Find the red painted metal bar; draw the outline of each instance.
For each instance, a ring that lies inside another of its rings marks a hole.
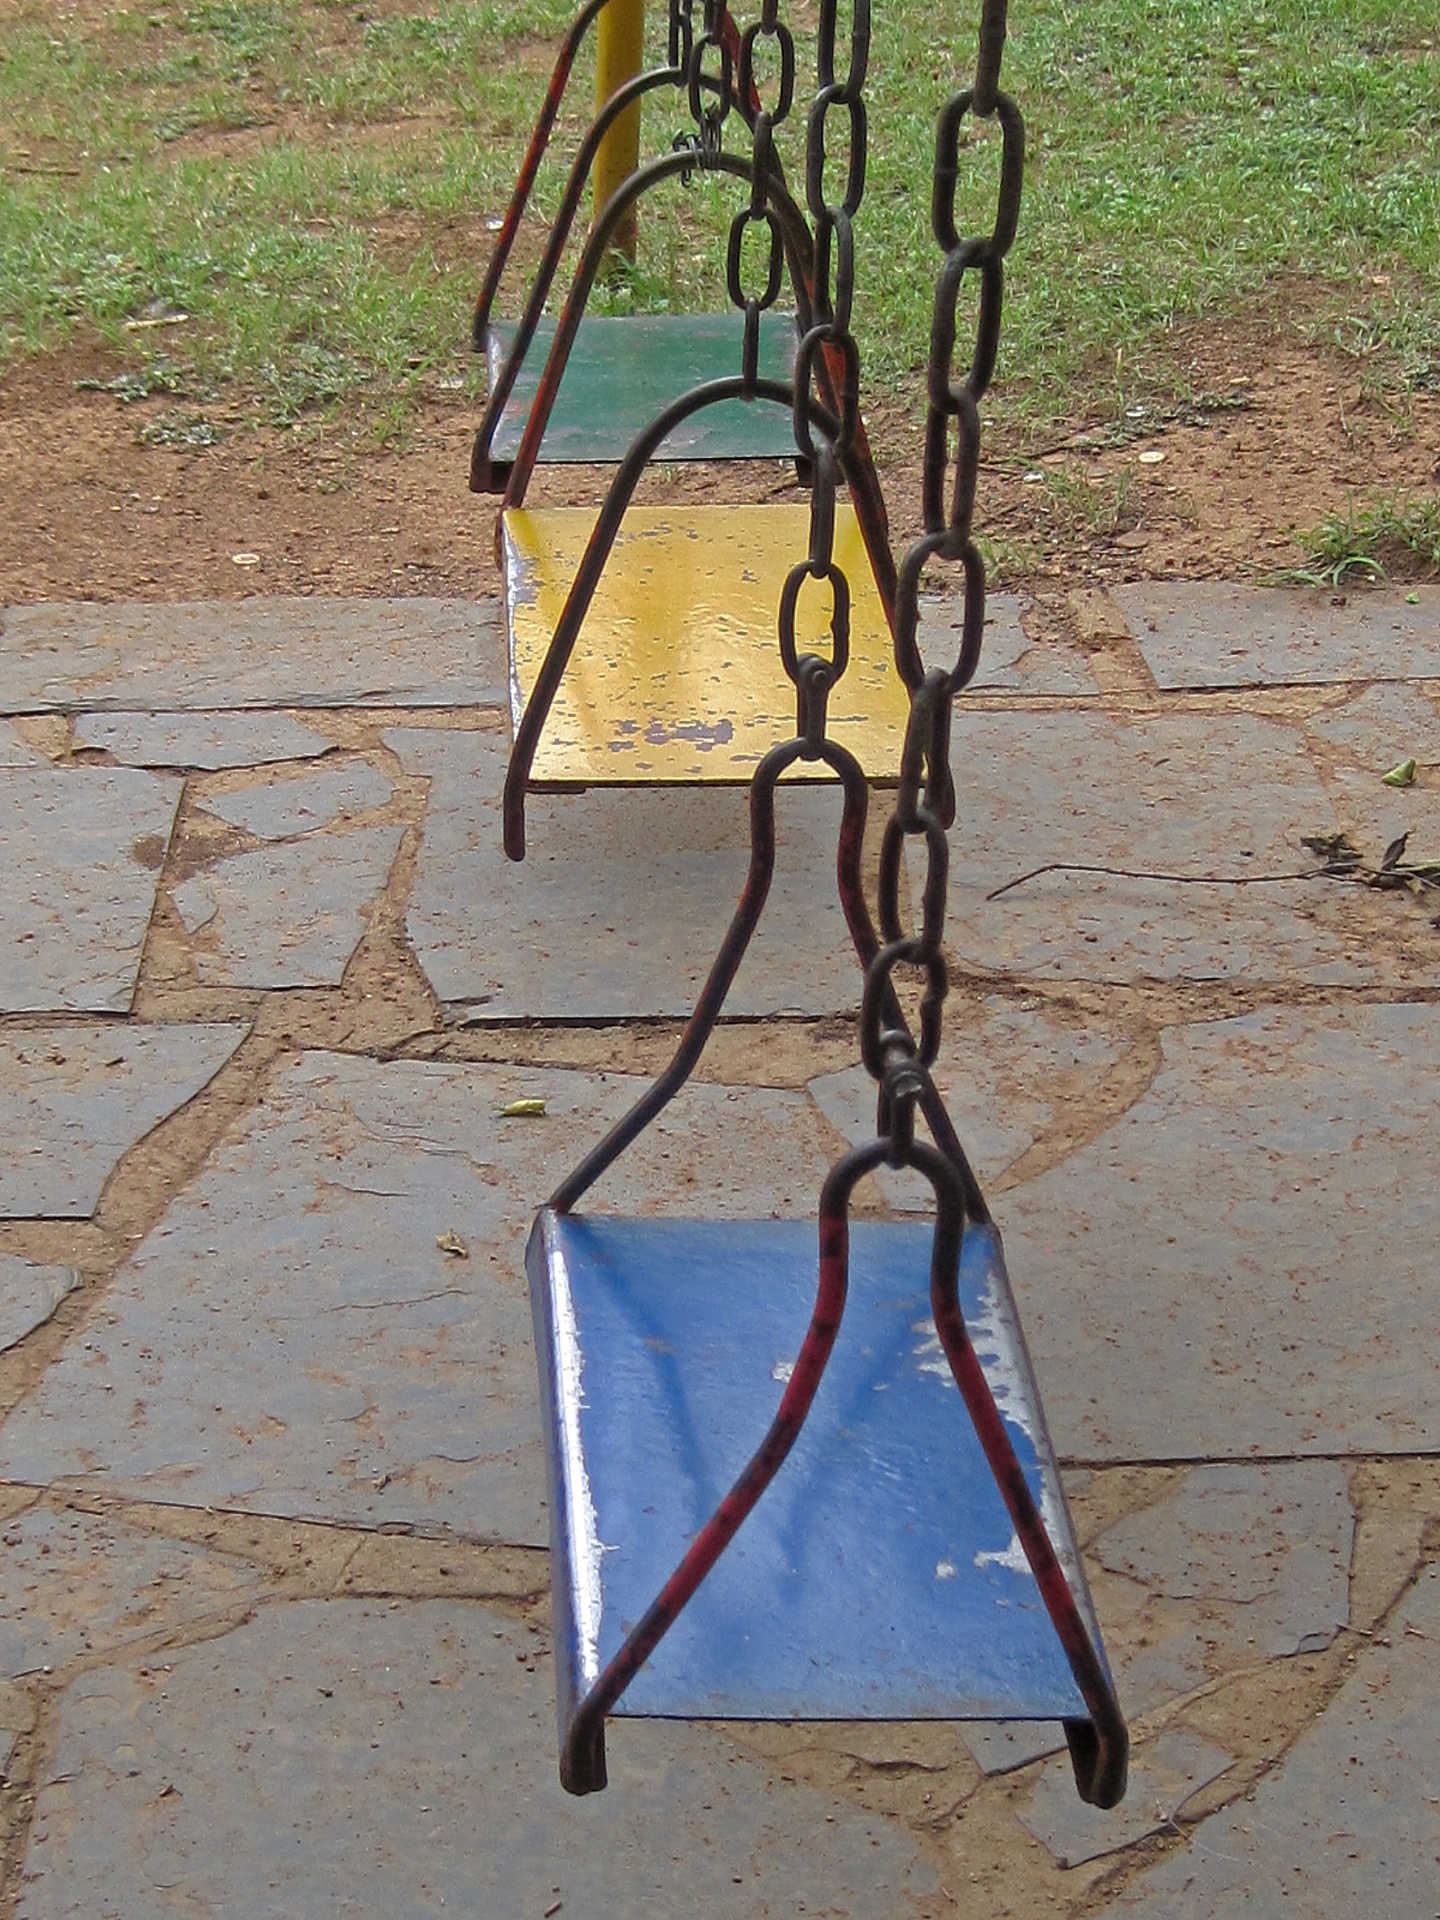
[[[965,1325],[958,1298],[958,1271],[932,1270],[932,1310],[940,1340],[1056,1632],[1090,1714],[1093,1745],[1067,1724],[1079,1791],[1085,1800],[1103,1808],[1114,1807],[1122,1797],[1126,1786],[1128,1736],[1109,1677],[1105,1671],[1019,1463]]]
[[[848,1185],[837,1208],[834,1171],[822,1193],[820,1220],[820,1276],[815,1309],[777,1413],[758,1449],[646,1612],[578,1708],[566,1733],[560,1763],[562,1785],[576,1795],[601,1790],[606,1783],[604,1719],[664,1636],[780,1469],[806,1419],[839,1330],[848,1280]],[[775,788],[786,769],[800,759],[823,759],[842,780],[845,804],[838,861],[842,896],[858,945],[869,919],[858,878],[868,790],[862,769],[846,750],[824,739],[814,747],[801,737],[772,749],[752,778],[750,867],[741,900],[671,1068],[554,1195],[551,1206],[565,1212],[667,1102],[698,1058],[764,909],[775,867]],[[875,1164],[885,1156],[886,1146],[877,1143]],[[866,1167],[849,1179],[852,1187]]]
[[[774,1421],[756,1452],[647,1611],[576,1712],[561,1752],[561,1785],[579,1795],[605,1786],[604,1718],[664,1636],[779,1471],[804,1425],[839,1330],[848,1284],[848,1221],[842,1209],[837,1216],[826,1215],[821,1204],[819,1281],[814,1311]]]
[[[591,125],[577,154],[514,338],[500,372],[490,389],[472,452],[470,491],[491,492],[498,476],[490,461],[490,447],[525,357],[529,351],[578,212],[584,200],[585,187],[598,149],[613,121],[633,101],[662,86],[679,86],[684,77],[679,68],[647,71],[612,98]]]
[[[610,0],[589,0],[573,22],[558,54],[547,91],[478,297],[472,327],[472,339],[477,350],[481,348],[496,294],[521,224],[580,47],[589,28]]]

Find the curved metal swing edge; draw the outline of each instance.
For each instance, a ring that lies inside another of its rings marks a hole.
[[[493,375],[472,452],[469,490],[479,493],[491,492],[508,480],[510,463],[497,463],[490,458],[492,444],[522,364],[531,349],[595,159],[606,132],[631,104],[664,85],[679,86],[685,77],[679,69],[651,69],[620,88],[598,113],[577,154],[515,334],[498,370]],[[472,321],[472,342],[476,351],[484,351],[500,276],[494,269],[497,258],[504,264],[498,245]]]
[[[502,222],[472,317],[472,345],[481,349],[497,295],[522,224],[583,40],[610,0],[587,0],[565,35]],[[577,206],[603,135],[622,112],[645,92],[662,84],[685,84],[685,68],[674,63],[674,10],[672,6],[672,58],[665,67],[646,69],[626,82],[599,108],[571,174],[565,202],[574,191]],[[727,5],[722,12],[722,30],[733,57],[739,49],[739,34]],[[702,75],[700,84],[708,89],[713,85],[711,77]],[[567,233],[575,209],[571,206],[565,222]]]
[[[598,110],[577,152],[516,333],[491,379],[485,409],[473,444],[469,486],[479,494],[503,489],[509,478],[510,462],[495,462],[491,456],[492,444],[521,367],[531,347],[560,262],[605,135],[626,110],[662,86],[683,87],[688,79],[684,66],[669,64],[642,71],[620,86]],[[494,306],[583,38],[610,0],[587,0],[564,39],[476,302],[470,331],[474,350],[485,351]],[[727,6],[722,12],[722,30],[733,55],[739,44],[738,31]],[[719,85],[712,75],[699,76],[701,89],[718,92]]]
[[[644,70],[619,87],[597,111],[575,158],[515,335],[492,368],[486,403],[472,448],[469,487],[478,494],[505,490],[513,462],[492,458],[493,443],[524,361],[531,348],[565,248],[605,135],[623,113],[649,93],[668,85],[677,89],[688,84],[685,66],[677,64],[676,6],[671,2],[670,65]],[[475,351],[486,351],[494,306],[583,38],[610,0],[587,0],[563,43],[476,301],[470,329]],[[740,59],[741,36],[727,5],[720,13],[722,39],[732,60]],[[734,103],[749,125],[760,107],[752,84],[749,98],[737,97]],[[713,75],[701,73],[697,84],[703,92],[719,94],[720,84]],[[606,249],[618,221],[606,225]],[[691,164],[701,165],[699,157],[691,153]],[[784,190],[783,174],[774,183]],[[635,203],[626,197],[624,210]]]
[[[516,181],[477,300],[472,323],[472,341],[477,349],[481,347],[495,299],[516,239],[568,85],[573,66],[586,34],[610,0],[587,0],[568,30],[553,67],[551,78]]]

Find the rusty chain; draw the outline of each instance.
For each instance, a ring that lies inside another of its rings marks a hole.
[[[878,1130],[891,1165],[911,1164],[915,1107],[937,1056],[948,976],[943,944],[948,884],[948,827],[955,813],[949,741],[954,700],[977,669],[985,618],[986,572],[972,532],[981,433],[979,405],[994,371],[1003,302],[1003,262],[1015,236],[1022,183],[1024,128],[1019,108],[999,87],[1007,0],[985,0],[975,83],[951,96],[938,120],[932,206],[933,235],[945,258],[938,278],[931,331],[923,492],[924,534],[908,551],[899,571],[896,658],[910,692],[911,705],[895,803],[882,840],[879,876],[879,922],[884,944],[867,968],[861,1023],[862,1058],[878,1089]],[[963,238],[957,230],[955,206],[961,128],[969,115],[999,123],[1002,148],[997,210],[990,233]],[[918,645],[919,599],[923,571],[934,561],[958,563],[964,576],[961,646],[954,665],[925,666]],[[972,275],[980,282],[974,346],[963,380],[954,375],[957,313],[963,286]],[[917,930],[906,933],[900,898],[907,840],[923,844],[925,864]],[[917,971],[922,981],[917,1038],[896,1018],[895,975],[900,968]],[[951,421],[955,423],[953,465],[950,457]]]
[[[673,69],[687,71],[693,42],[694,0],[670,0],[667,22],[667,64]]]
[[[782,660],[797,692],[797,733],[805,742],[805,758],[818,757],[825,737],[826,702],[848,663],[851,587],[834,553],[837,490],[843,463],[854,446],[859,420],[859,354],[850,326],[854,289],[853,219],[863,199],[867,150],[863,86],[868,63],[870,31],[869,0],[852,0],[848,67],[844,81],[835,78],[838,0],[822,0],[816,47],[817,91],[807,119],[805,164],[806,198],[814,229],[815,263],[811,323],[798,344],[793,379],[793,421],[796,449],[811,485],[808,552],[787,575],[780,603],[778,627]],[[829,656],[798,649],[795,620],[801,593],[807,579],[829,588]],[[832,118],[843,118],[848,145],[843,194],[839,200],[827,199],[827,140]],[[830,387],[836,430],[815,434],[818,415],[831,416],[816,387],[822,372]]]

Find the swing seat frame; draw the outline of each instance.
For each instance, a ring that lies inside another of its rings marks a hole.
[[[941,1345],[929,1301],[930,1223],[857,1221],[850,1229],[848,1305],[807,1421],[775,1478],[680,1616],[611,1710],[619,1717],[811,1720],[1084,1720],[1087,1710]],[[560,1744],[568,1748],[581,1704],[740,1472],[775,1415],[811,1317],[818,1270],[815,1221],[640,1219],[541,1212],[526,1255],[539,1348],[549,1478]],[[1099,1638],[996,1231],[989,1222],[966,1226],[958,1269],[959,1304],[1013,1448],[1093,1641]]]

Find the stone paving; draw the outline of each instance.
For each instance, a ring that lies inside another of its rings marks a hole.
[[[726,790],[535,795],[523,867],[498,851],[506,675],[496,606],[413,600],[8,609],[0,639],[0,1753],[1,1913],[26,1920],[365,1915],[944,1917],[1423,1919],[1439,1911],[1440,1396],[1437,1392],[1440,901],[1323,876],[1310,840],[1346,833],[1371,867],[1402,833],[1412,860],[1440,860],[1440,592],[1328,595],[1174,582],[995,608],[985,666],[956,723],[948,1043],[938,1076],[996,1210],[1135,1749],[1129,1798],[1106,1816],[1078,1803],[1056,1726],[619,1726],[607,1794],[575,1803],[555,1781],[543,1474],[522,1245],[536,1204],[666,1059],[744,876],[743,796]],[[806,1217],[829,1161],[871,1127],[869,1083],[855,1062],[856,973],[833,894],[834,792],[785,790],[772,909],[695,1083],[596,1194],[602,1205],[657,1212]],[[917,1189],[882,1173],[866,1209],[914,1211]]]

